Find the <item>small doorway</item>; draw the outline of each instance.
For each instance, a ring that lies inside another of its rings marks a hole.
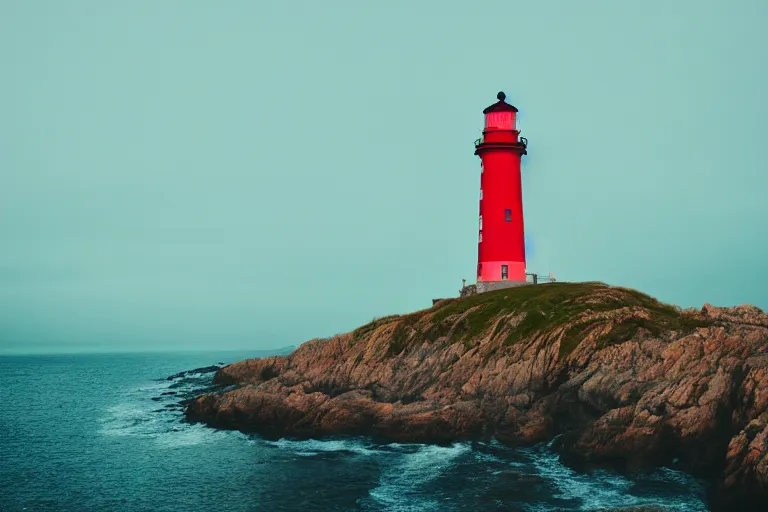
[[[507,280],[508,278],[508,265],[502,265],[501,268],[501,279],[503,280]]]

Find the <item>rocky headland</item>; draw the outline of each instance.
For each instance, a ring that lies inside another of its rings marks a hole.
[[[768,511],[768,316],[753,305],[723,308],[706,305],[700,310],[679,310],[634,290],[595,283],[553,283],[502,290],[437,302],[433,307],[413,313],[380,318],[347,334],[306,342],[290,355],[243,361],[220,368],[213,379],[222,389],[199,397],[187,405],[186,418],[216,427],[259,433],[267,437],[320,437],[334,435],[364,435],[388,441],[444,443],[495,438],[508,444],[530,444],[553,440],[564,460],[575,467],[607,463],[623,471],[643,470],[663,465],[684,470],[710,481],[712,510]]]

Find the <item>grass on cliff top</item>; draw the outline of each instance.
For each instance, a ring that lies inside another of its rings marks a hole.
[[[553,326],[571,319],[576,315],[590,308],[589,304],[584,304],[577,300],[592,294],[596,290],[605,286],[596,283],[552,283],[540,285],[524,286],[493,291],[455,300],[437,309],[432,317],[435,325],[445,325],[453,317],[464,314],[472,308],[476,308],[466,316],[454,334],[473,336],[478,335],[488,328],[489,321],[501,314],[526,312],[527,316],[519,326],[518,330],[527,333]]]
[[[354,339],[361,339],[366,337],[369,335],[379,327],[397,320],[402,316],[396,314],[394,315],[390,315],[383,317],[374,318],[371,322],[355,329],[352,334]]]
[[[609,286],[594,282],[579,283],[552,283],[499,290],[454,300],[440,306],[434,311],[433,324],[425,336],[431,340],[447,335],[457,318],[471,309],[476,307],[456,325],[450,339],[450,343],[476,339],[488,330],[493,319],[505,314],[526,313],[525,319],[506,337],[505,344],[510,345],[527,338],[538,332],[551,330],[575,320],[588,310],[595,312],[608,311],[630,306],[643,307],[651,313],[651,320],[634,319],[618,326],[599,343],[604,346],[628,340],[643,327],[655,335],[665,330],[690,331],[704,323],[680,314],[676,309],[636,290]],[[570,329],[560,347],[561,355],[568,355],[584,337],[589,326],[582,324]]]
[[[638,291],[626,288],[612,287],[596,282],[578,283],[551,283],[498,290],[463,298],[449,299],[425,310],[405,315],[392,315],[376,319],[352,332],[354,340],[364,339],[381,326],[396,322],[388,351],[390,355],[399,354],[413,342],[434,341],[447,336],[446,344],[462,342],[467,350],[473,347],[501,315],[525,313],[525,318],[506,336],[505,345],[511,345],[541,332],[551,331],[569,323],[578,322],[566,330],[560,344],[560,356],[564,357],[571,353],[592,330],[605,326],[608,320],[591,318],[579,319],[586,312],[605,312],[626,307],[640,307],[650,313],[650,319],[632,317],[615,326],[598,340],[599,347],[604,347],[632,339],[642,328],[655,335],[670,331],[690,332],[709,323],[688,315],[683,315],[675,308]],[[432,319],[426,327],[414,325],[428,313],[432,313]],[[495,335],[507,325],[501,321],[496,327]]]

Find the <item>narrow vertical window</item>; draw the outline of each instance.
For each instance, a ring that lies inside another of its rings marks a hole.
[[[483,226],[482,223],[482,215],[480,215],[479,218],[479,230],[481,231]]]
[[[505,218],[505,222],[511,222],[512,218],[511,211],[511,209],[505,209],[505,214],[504,212]]]
[[[507,280],[508,278],[508,265],[501,265],[501,279],[503,280]]]
[[[480,192],[480,200],[484,199],[483,198],[483,190],[481,187]]]
[[[482,242],[482,232],[483,231],[479,232],[479,243]]]

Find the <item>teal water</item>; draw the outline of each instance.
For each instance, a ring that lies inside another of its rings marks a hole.
[[[459,443],[446,447],[395,444],[377,445],[365,439],[336,439],[321,441],[266,441],[257,437],[184,423],[179,400],[206,388],[212,373],[193,373],[168,380],[167,377],[182,371],[261,354],[229,353],[30,356],[0,357],[0,511],[236,511],[451,511],[502,510],[539,512],[598,510],[611,507],[658,505],[675,512],[706,511],[704,485],[687,475],[667,469],[629,479],[605,470],[580,475],[561,465],[556,454],[544,445],[518,451],[500,445]]]

